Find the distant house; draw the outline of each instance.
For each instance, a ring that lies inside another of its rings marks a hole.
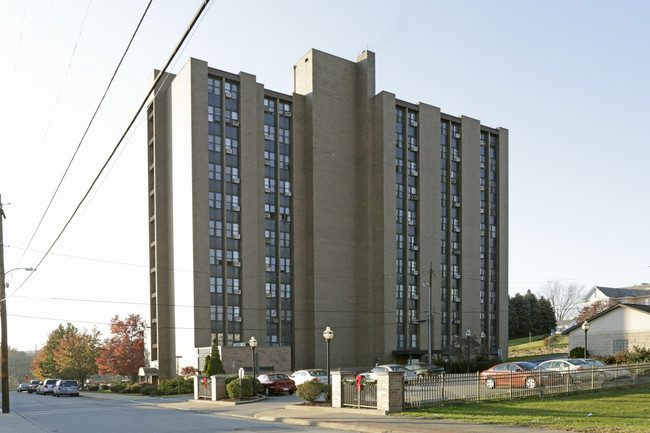
[[[556,334],[564,334],[567,329],[576,324],[575,320],[573,319],[568,319],[570,320],[565,320],[557,321],[556,332]]]
[[[591,355],[615,355],[624,350],[630,350],[635,346],[650,348],[650,306],[644,305],[617,303],[587,320],[590,326],[587,332],[587,349]],[[569,351],[575,347],[585,347],[585,332],[582,328],[583,322],[578,322],[563,333],[569,336]]]
[[[594,286],[583,299],[583,305],[587,306],[596,302],[606,300],[610,306],[620,303],[642,305],[650,305],[650,284],[645,284],[635,286],[619,288],[615,288],[598,286]]]

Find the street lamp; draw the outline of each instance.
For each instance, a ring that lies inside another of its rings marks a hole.
[[[582,329],[583,329],[585,333],[584,342],[584,358],[587,358],[587,333],[590,328],[590,323],[586,320],[585,320],[582,325]]]
[[[0,385],[2,389],[2,413],[10,413],[9,400],[8,360],[7,322],[7,316],[6,297],[5,290],[6,286],[5,281],[5,276],[9,273],[16,270],[34,271],[35,269],[31,267],[25,268],[13,268],[6,272],[4,270],[4,258],[3,251],[0,249],[0,326],[2,327],[1,336],[2,340],[0,346],[2,355],[0,363],[2,372],[1,376]],[[4,248],[3,244],[2,225],[0,222],[0,248]],[[0,219],[4,216],[0,213]],[[1,213],[1,202],[0,204],[0,211]]]
[[[252,351],[252,366],[253,372],[252,371],[253,380],[253,390],[254,395],[258,395],[256,393],[256,383],[255,376],[256,364],[255,353],[255,349],[258,343],[254,336],[251,336],[250,340],[249,341],[249,346],[251,347]]]
[[[481,341],[482,346],[485,347],[485,340],[486,336],[485,332],[482,331],[480,335]]]
[[[470,338],[472,334],[470,329],[468,328],[466,332],[467,342],[467,373],[470,373]]]
[[[327,326],[323,333],[323,336],[326,342],[326,347],[327,347],[326,351],[327,355],[327,361],[326,365],[327,369],[328,387],[331,384],[330,379],[330,354],[329,347],[330,343],[334,336],[333,332],[329,326]]]

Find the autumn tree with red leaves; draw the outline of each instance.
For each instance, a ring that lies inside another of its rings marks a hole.
[[[117,314],[112,320],[110,325],[112,337],[105,340],[100,355],[97,359],[97,363],[99,368],[99,374],[108,374],[125,376],[129,376],[136,381],[139,368],[144,366],[145,359],[144,354],[144,340],[145,324],[140,315],[135,315],[131,314],[124,320],[120,320]]]
[[[576,323],[579,323],[585,320],[589,319],[593,316],[603,311],[609,307],[609,299],[601,299],[583,307],[575,319]]]

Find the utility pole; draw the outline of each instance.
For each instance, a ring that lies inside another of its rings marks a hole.
[[[9,402],[8,363],[7,321],[6,299],[5,290],[5,276],[4,253],[3,226],[3,221],[6,217],[3,210],[1,196],[0,194],[0,326],[2,327],[1,334],[1,366],[2,372],[1,377],[2,399],[2,413],[7,415],[10,411]]]

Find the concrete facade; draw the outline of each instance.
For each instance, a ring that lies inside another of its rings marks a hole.
[[[378,357],[383,362],[401,362],[425,356],[430,345],[435,357],[448,355],[469,328],[494,353],[507,350],[508,130],[485,127],[476,119],[446,115],[434,106],[397,100],[394,94],[375,90],[375,54],[366,51],[353,62],[312,49],[293,66],[291,96],[268,90],[248,73],[233,74],[208,67],[204,61],[193,59],[175,76],[169,76],[149,105],[150,243],[152,312],[151,363],[159,368],[161,379],[175,375],[175,356],[181,356],[179,368],[194,363],[197,347],[208,347],[215,337],[224,348],[256,336],[259,351],[278,347],[290,350],[290,366],[275,371],[325,366],[327,348],[321,332],[329,325],[336,334],[330,345],[332,368],[373,365]],[[431,317],[432,339],[428,342],[427,323],[419,323]],[[449,131],[443,144],[441,130]]]

